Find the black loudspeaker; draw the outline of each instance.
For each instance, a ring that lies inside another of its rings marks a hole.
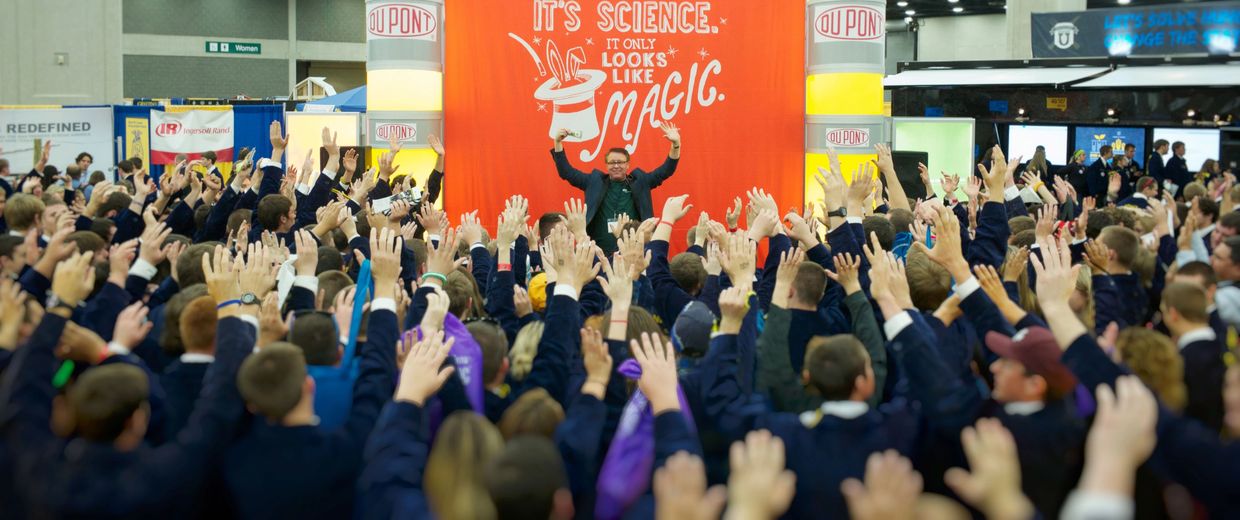
[[[927,194],[918,170],[918,164],[928,164],[928,153],[913,151],[893,151],[892,156],[895,169],[898,177],[906,195],[911,201],[921,198],[926,198]]]

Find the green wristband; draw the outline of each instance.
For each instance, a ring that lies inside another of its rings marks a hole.
[[[431,272],[427,272],[422,275],[422,280],[425,281],[427,277],[439,279],[443,283],[447,284],[447,277],[441,273]]]

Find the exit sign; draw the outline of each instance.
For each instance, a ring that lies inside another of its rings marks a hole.
[[[230,42],[206,41],[206,53],[236,54],[251,54],[256,55],[261,54],[261,43]]]

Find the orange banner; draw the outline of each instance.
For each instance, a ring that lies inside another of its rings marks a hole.
[[[769,190],[784,209],[801,204],[803,194],[805,67],[803,2],[592,0],[517,0],[500,2],[447,2],[444,95],[446,162],[445,198],[450,214],[477,208],[487,227],[492,228],[507,196],[520,193],[531,199],[531,215],[562,210],[563,200],[585,195],[558,177],[550,153],[553,133],[563,127],[574,131],[564,144],[569,159],[580,171],[604,170],[607,149],[624,146],[633,153],[631,167],[649,171],[659,166],[671,148],[657,125],[666,120],[680,127],[684,147],[676,174],[652,193],[656,215],[667,197],[688,193],[695,209],[677,228],[689,229],[702,209],[721,222],[731,200],[755,185]],[[683,237],[672,243],[681,250]]]

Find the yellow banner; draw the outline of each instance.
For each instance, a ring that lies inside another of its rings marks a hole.
[[[1046,109],[1052,109],[1066,111],[1068,104],[1068,97],[1046,97]]]
[[[138,157],[142,160],[144,165],[150,165],[149,153],[150,149],[149,140],[149,120],[145,118],[126,118],[125,123],[125,158],[134,157]]]
[[[171,113],[178,113],[192,111],[232,111],[232,105],[165,105],[165,111]]]

